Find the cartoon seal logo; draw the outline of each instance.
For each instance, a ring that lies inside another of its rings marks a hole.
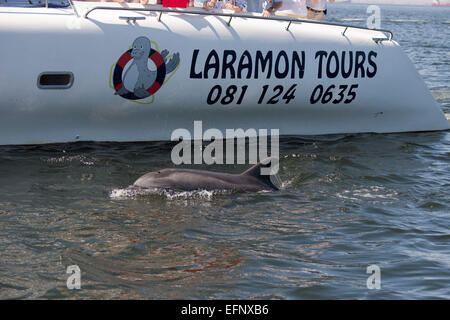
[[[144,99],[151,96],[153,103],[154,94],[169,80],[171,76],[165,81],[167,75],[176,71],[179,65],[180,61],[179,53],[174,53],[168,61],[169,55],[168,50],[164,50],[160,53],[155,42],[150,41],[147,37],[142,36],[135,39],[131,48],[123,54],[115,64],[112,80],[113,82],[114,94],[133,101]],[[156,45],[156,50],[151,47],[152,42]],[[149,70],[152,68],[157,70]]]

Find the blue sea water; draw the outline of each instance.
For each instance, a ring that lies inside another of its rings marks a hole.
[[[362,134],[316,138],[284,137],[281,142],[280,176],[283,182],[282,190],[274,193],[244,193],[218,194],[206,192],[151,195],[129,197],[122,190],[143,173],[169,166],[171,147],[170,143],[85,143],[24,147],[0,147],[0,298],[167,299],[343,299],[450,299],[450,132],[400,134]],[[381,6],[382,28],[391,30],[418,70],[446,114],[450,112],[450,8],[395,6]],[[367,5],[336,4],[329,7],[329,19],[333,22],[365,26]],[[66,267],[77,264],[81,270],[81,290],[67,290]],[[367,267],[375,264],[381,269],[381,290],[367,289]],[[236,165],[228,167],[201,167],[207,169],[240,172],[249,166]]]

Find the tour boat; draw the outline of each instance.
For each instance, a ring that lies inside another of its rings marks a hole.
[[[15,2],[0,0],[0,40],[2,47],[0,54],[0,145],[39,144],[84,141],[113,141],[122,142],[171,140],[173,131],[180,128],[191,130],[195,121],[202,121],[203,129],[215,128],[223,132],[227,129],[278,129],[280,135],[312,135],[373,132],[380,133],[430,131],[450,129],[449,122],[410,60],[393,37],[392,32],[277,16],[265,19],[259,14],[246,13],[238,14],[228,11],[206,11],[198,7],[170,8],[159,5],[143,5],[136,3],[103,3],[60,0],[51,2],[30,0],[31,4],[20,5]]]

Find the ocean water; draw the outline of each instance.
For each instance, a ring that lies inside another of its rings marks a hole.
[[[399,134],[360,134],[310,138],[286,137],[281,140],[280,176],[283,183],[281,191],[272,193],[234,193],[224,194],[209,192],[127,195],[123,190],[142,174],[170,165],[171,143],[84,143],[21,147],[0,147],[0,298],[55,299],[220,299],[391,299],[450,298],[450,132]],[[450,114],[450,8],[382,6],[382,28],[392,30],[445,112]],[[330,5],[329,19],[334,22],[365,25],[367,5]],[[66,267],[77,264],[81,271],[81,290],[68,290]],[[367,289],[367,267],[375,264],[381,269],[381,290]],[[241,172],[249,166],[237,165],[224,167],[216,166],[201,169]]]

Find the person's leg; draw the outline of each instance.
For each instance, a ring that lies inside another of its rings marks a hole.
[[[321,21],[325,21],[326,19],[326,14],[323,12],[319,12],[321,13],[317,13],[316,18],[316,20]]]
[[[308,10],[307,13],[307,19],[319,21],[324,21],[326,18],[326,14],[325,16],[324,12],[313,12],[312,10]]]

